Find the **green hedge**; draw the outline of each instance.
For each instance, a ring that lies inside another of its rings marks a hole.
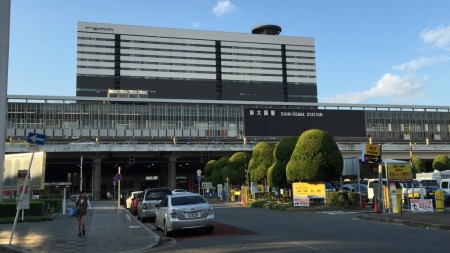
[[[57,212],[62,211],[62,201],[59,199],[41,199],[37,200],[30,200],[30,209],[26,209],[24,213],[25,216],[37,216],[35,217],[43,216],[47,216],[51,214],[50,211]],[[17,211],[16,206],[16,200],[5,200],[4,202],[0,202],[0,218],[15,217]]]
[[[341,207],[358,207],[359,205],[359,193],[349,192],[328,192],[327,195],[327,205]]]
[[[273,210],[278,210],[283,211],[287,209],[290,205],[289,203],[280,203],[276,201],[268,200],[256,200],[255,202],[251,203],[250,207],[251,206],[253,208],[261,208]]]

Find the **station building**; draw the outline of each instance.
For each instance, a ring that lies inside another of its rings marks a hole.
[[[243,101],[313,102],[317,102],[317,89],[314,38],[284,36],[278,35],[282,29],[278,26],[273,25],[257,26],[250,34],[134,26],[79,22],[77,38],[77,96],[112,97],[128,97],[174,99],[228,100]]]
[[[47,155],[45,182],[49,183],[70,182],[74,192],[81,183],[84,189],[92,189],[95,199],[112,190],[112,182],[119,166],[123,167],[123,187],[131,189],[162,186],[196,189],[194,178],[198,169],[202,169],[209,160],[241,151],[250,153],[254,145],[261,141],[276,143],[285,136],[298,136],[305,130],[319,128],[333,135],[345,157],[361,155],[361,144],[370,140],[383,145],[385,158],[409,160],[412,143],[426,143],[430,145],[416,145],[414,152],[430,162],[436,154],[449,151],[446,145],[450,140],[450,106],[416,106],[368,104],[317,103],[317,91],[314,38],[278,36],[282,28],[272,25],[255,27],[252,34],[230,33],[79,22],[78,26],[77,71],[76,97],[54,96],[31,96],[8,95],[7,122],[7,153],[27,152],[27,147],[21,144],[30,131],[47,135],[47,145],[43,148]],[[81,181],[75,175],[84,167],[86,179]]]

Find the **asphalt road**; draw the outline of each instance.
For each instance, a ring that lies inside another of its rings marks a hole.
[[[286,212],[251,208],[233,207],[215,207],[215,215],[218,225],[213,234],[206,234],[200,231],[177,233],[171,238],[161,237],[161,245],[148,252],[191,252],[200,253],[233,252],[341,252],[347,253],[356,252],[384,252],[447,252],[449,247],[447,241],[450,236],[450,231],[432,230],[421,228],[353,219],[362,214],[355,212]]]

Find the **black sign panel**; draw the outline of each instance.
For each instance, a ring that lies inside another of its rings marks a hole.
[[[304,131],[312,129],[320,129],[325,131],[335,137],[366,137],[364,111],[324,110],[300,109],[274,109],[248,108],[244,110],[245,114],[244,119],[246,136],[300,136]]]

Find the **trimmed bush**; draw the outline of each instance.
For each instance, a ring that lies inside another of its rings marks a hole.
[[[327,205],[338,207],[358,207],[359,205],[359,193],[347,192],[331,192],[327,193]]]

